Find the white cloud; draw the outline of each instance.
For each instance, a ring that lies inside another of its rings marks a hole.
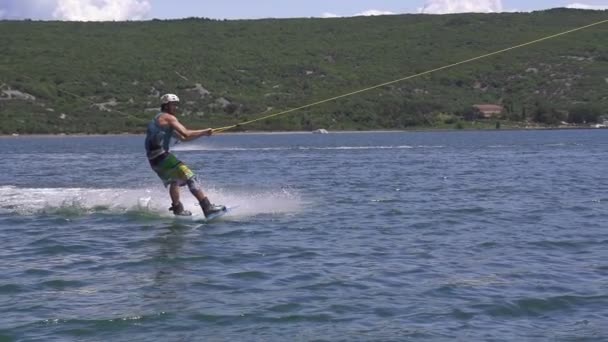
[[[26,18],[37,19],[49,19],[79,21],[113,21],[136,20],[145,19],[151,10],[151,5],[149,0],[30,0],[26,1],[20,0],[0,0],[0,19],[22,19]]]
[[[341,17],[362,16],[370,16],[389,15],[396,14],[396,13],[389,11],[385,11],[381,10],[371,9],[372,10],[368,10],[352,15],[340,15],[328,12],[324,12],[321,17],[324,18],[333,18]]]
[[[323,18],[336,18],[341,16],[338,15],[333,13],[325,12],[320,16]]]
[[[390,15],[395,14],[394,12],[386,11],[372,9],[370,10],[369,10],[355,14],[354,16],[373,16],[386,15]]]
[[[590,5],[579,3],[575,3],[565,6],[568,8],[578,9],[597,10],[606,10],[608,9],[608,5]]]
[[[423,8],[418,9],[420,13],[435,14],[464,13],[476,12],[477,13],[485,13],[502,12],[503,8],[501,0],[427,0]]]
[[[151,9],[150,1],[144,0],[59,0],[58,5],[53,14],[55,18],[63,20],[82,21],[109,21],[114,20],[118,21],[129,20],[140,20],[145,18]]]

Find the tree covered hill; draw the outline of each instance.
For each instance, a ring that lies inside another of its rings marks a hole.
[[[181,20],[134,22],[66,22],[0,21],[0,133],[87,133],[142,132],[146,122],[158,111],[158,97],[165,92],[176,92],[182,99],[180,119],[189,125],[209,127],[225,126],[354,91],[513,46],[608,18],[608,11],[555,10],[529,13],[431,15],[405,15],[320,19],[275,19],[223,21],[193,18]],[[344,129],[398,129],[412,127],[452,127],[465,117],[473,104],[486,103],[504,105],[503,119],[509,122],[537,122],[552,124],[562,121],[593,122],[608,114],[608,27],[607,23],[584,30],[478,61],[253,124],[242,128],[259,130]]]

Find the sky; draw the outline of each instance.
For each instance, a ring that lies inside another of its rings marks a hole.
[[[13,19],[90,21],[112,21],[162,19],[172,19],[190,17],[203,17],[217,19],[244,19],[310,17],[342,17],[362,15],[372,15],[414,13],[440,14],[470,12],[479,12],[483,13],[496,12],[532,11],[560,7],[591,9],[608,9],[608,0],[432,0],[247,0],[70,0],[0,0],[0,20]]]

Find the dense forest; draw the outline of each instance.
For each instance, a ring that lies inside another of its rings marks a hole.
[[[240,20],[223,21],[198,18],[136,22],[80,22],[0,21],[0,133],[142,133],[147,122],[157,112],[161,93],[172,92],[182,97],[179,119],[191,127],[219,127],[238,123],[415,74],[596,22],[608,19],[608,12],[556,9],[530,13],[430,15],[398,15],[373,17]],[[583,30],[477,61],[347,97],[238,128],[249,130],[357,130],[382,129],[554,126],[565,123],[586,124],[608,120],[608,22]],[[481,119],[473,108],[476,103],[501,105],[505,110],[489,119]]]

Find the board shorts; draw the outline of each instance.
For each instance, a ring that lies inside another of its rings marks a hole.
[[[165,186],[175,183],[179,186],[185,186],[189,180],[195,177],[195,174],[182,162],[172,154],[168,152],[149,161],[152,168],[163,182]]]

